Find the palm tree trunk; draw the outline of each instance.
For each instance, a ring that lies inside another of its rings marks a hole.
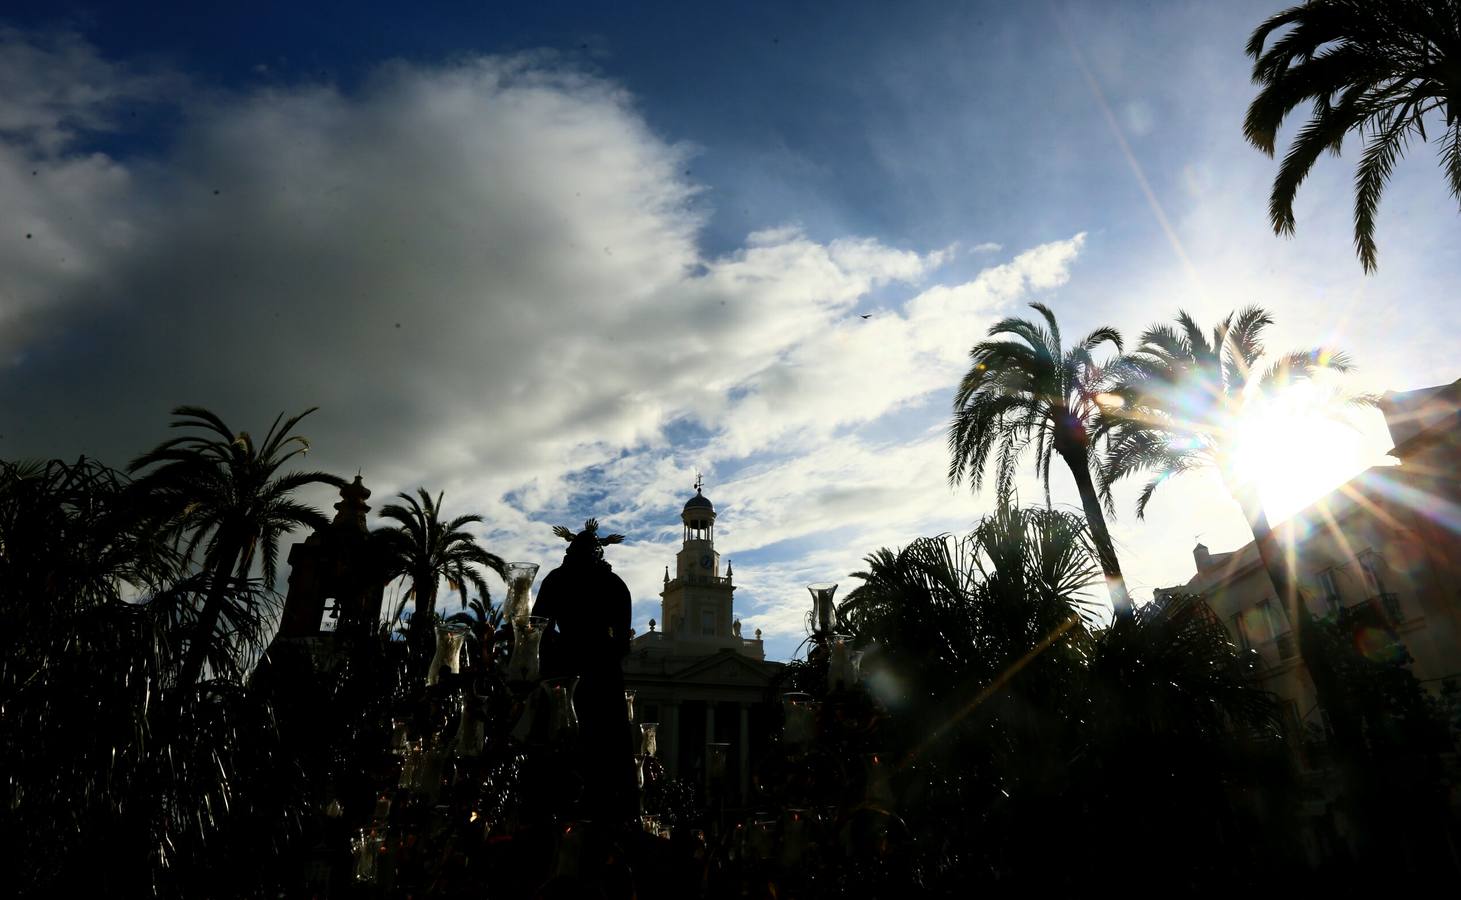
[[[408,643],[417,659],[429,659],[434,650],[435,635],[433,625],[438,581],[435,572],[413,576],[412,584],[415,595],[416,607],[408,626]]]
[[[1106,580],[1116,619],[1130,618],[1134,612],[1099,500],[1090,473],[1088,456],[1082,451],[1061,452],[1075,479],[1085,515],[1095,543],[1099,562]]]
[[[214,567],[203,609],[191,638],[179,684],[186,687],[195,684],[200,676],[212,634],[220,618],[224,594],[242,548],[236,547]]]

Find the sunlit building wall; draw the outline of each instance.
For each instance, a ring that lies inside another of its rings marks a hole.
[[[1293,555],[1303,600],[1313,615],[1323,617],[1345,610],[1357,648],[1376,657],[1395,653],[1397,642],[1412,656],[1412,673],[1433,692],[1448,679],[1461,679],[1461,489],[1458,485],[1458,463],[1461,459],[1461,382],[1384,396],[1381,403],[1399,465],[1373,467],[1276,527],[1281,545]],[[1157,593],[1201,593],[1239,645],[1254,649],[1263,660],[1266,686],[1285,701],[1294,726],[1321,724],[1311,680],[1300,661],[1292,614],[1280,601],[1252,542],[1233,552],[1214,553],[1200,543],[1194,548],[1195,575],[1184,585]]]

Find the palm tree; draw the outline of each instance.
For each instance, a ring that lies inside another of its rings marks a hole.
[[[1157,487],[1176,475],[1202,468],[1214,468],[1248,521],[1263,562],[1278,593],[1291,605],[1298,589],[1285,554],[1279,549],[1255,483],[1236,466],[1237,441],[1245,414],[1297,379],[1311,378],[1322,372],[1344,373],[1353,368],[1345,354],[1322,348],[1289,352],[1264,366],[1263,331],[1274,322],[1268,311],[1252,305],[1221,320],[1208,335],[1186,311],[1179,312],[1175,325],[1153,325],[1142,334],[1140,346],[1125,360],[1121,381],[1111,391],[1122,401],[1102,418],[1108,437],[1102,494],[1108,502],[1113,484],[1141,471],[1152,475],[1139,494],[1135,511],[1142,519]],[[1351,403],[1370,404],[1373,398],[1364,395],[1345,398]]]
[[[1001,887],[1090,877],[1110,854],[1109,841],[1086,841],[1071,849],[1070,874],[1052,873],[1037,840],[1055,817],[1074,833],[1148,834],[1140,873],[1121,876],[1170,883],[1219,883],[1226,874],[1180,849],[1198,833],[1212,845],[1247,853],[1253,827],[1265,823],[1264,838],[1282,837],[1287,807],[1278,802],[1263,811],[1266,823],[1233,807],[1230,790],[1261,787],[1269,799],[1285,786],[1273,771],[1253,768],[1288,754],[1277,734],[1276,704],[1261,689],[1252,655],[1238,652],[1221,624],[1197,597],[1162,598],[1099,630],[1090,628],[1093,586],[1100,572],[1084,517],[1060,509],[1014,509],[1006,499],[967,536],[921,538],[901,549],[874,552],[838,613],[864,651],[863,671],[879,699],[898,711],[878,732],[879,749],[899,759],[899,810],[926,851],[931,893],[964,891],[994,871]],[[808,678],[796,688],[817,691],[815,675]]]
[[[6,725],[0,732],[0,770],[8,774],[8,812],[0,832],[16,856],[9,877],[23,895],[185,895],[218,892],[204,881],[223,869],[239,872],[238,894],[277,892],[276,866],[257,866],[300,828],[300,786],[278,739],[268,706],[237,679],[197,682],[181,678],[182,644],[197,645],[197,613],[210,586],[208,572],[189,573],[166,528],[171,515],[153,503],[157,496],[125,475],[84,458],[75,463],[0,464],[0,615],[8,625],[0,634],[0,702]],[[210,659],[221,657],[253,629],[252,619],[238,618],[228,636],[214,639]],[[223,595],[245,615],[262,600],[231,589]]]
[[[989,338],[971,349],[972,366],[962,380],[954,402],[954,416],[948,439],[951,456],[948,478],[956,485],[967,476],[975,490],[981,489],[989,457],[997,448],[996,485],[1001,495],[1009,494],[1020,455],[1034,443],[1036,475],[1043,481],[1048,506],[1051,458],[1058,454],[1073,475],[1117,617],[1130,616],[1132,608],[1094,482],[1101,461],[1092,446],[1100,437],[1101,400],[1113,377],[1113,367],[1096,362],[1091,352],[1107,342],[1122,350],[1121,335],[1112,327],[1099,327],[1066,351],[1054,313],[1040,302],[1031,304],[1045,319],[1045,327],[1025,319],[1005,318],[989,329]]]
[[[1352,132],[1365,135],[1366,143],[1355,177],[1354,242],[1365,272],[1376,269],[1375,215],[1381,191],[1412,136],[1427,140],[1425,119],[1439,111],[1445,127],[1439,150],[1452,195],[1461,201],[1461,0],[1315,0],[1273,15],[1253,32],[1245,51],[1254,58],[1253,81],[1263,86],[1247,111],[1243,133],[1252,144],[1272,157],[1278,129],[1289,113],[1312,101],[1310,119],[1294,138],[1274,181],[1268,210],[1277,234],[1292,234],[1294,227],[1293,198],[1318,157],[1326,150],[1339,154],[1344,138]],[[1293,27],[1268,46],[1269,36],[1288,25]]]
[[[490,569],[500,576],[505,576],[505,565],[502,559],[481,547],[474,536],[463,530],[466,525],[483,522],[481,515],[463,515],[446,522],[441,519],[443,493],[433,499],[424,488],[417,488],[420,501],[405,492],[398,495],[407,505],[391,504],[382,508],[380,515],[397,523],[395,527],[375,532],[384,547],[386,569],[390,576],[408,578],[412,584],[402,597],[395,614],[398,619],[407,601],[414,598],[417,607],[412,619],[412,633],[418,632],[415,622],[429,623],[435,611],[439,581],[445,578],[450,589],[459,592],[463,609],[467,608],[467,589],[474,588],[484,604],[490,602],[486,582],[474,566]]]
[[[1292,558],[1280,547],[1264,509],[1257,484],[1237,470],[1235,455],[1241,423],[1251,404],[1261,403],[1294,380],[1311,378],[1322,372],[1344,373],[1353,368],[1344,354],[1323,348],[1290,352],[1264,366],[1263,332],[1272,322],[1271,315],[1255,305],[1225,317],[1212,331],[1210,339],[1190,315],[1179,311],[1175,327],[1166,324],[1148,327],[1137,350],[1127,358],[1123,382],[1114,389],[1125,405],[1110,415],[1103,493],[1108,500],[1114,482],[1141,471],[1152,475],[1137,499],[1137,516],[1142,518],[1157,486],[1180,473],[1213,467],[1248,521],[1260,559],[1295,628],[1301,656],[1315,683],[1317,697],[1342,740],[1354,740],[1352,722],[1336,699],[1330,668],[1318,654],[1309,614],[1302,605]],[[1375,400],[1367,395],[1345,396],[1344,402],[1369,406]]]
[[[202,431],[173,438],[132,461],[129,472],[150,469],[139,481],[139,486],[176,512],[176,526],[190,559],[202,548],[201,566],[208,574],[208,590],[181,675],[187,684],[197,680],[225,606],[225,593],[247,583],[256,561],[260,562],[266,589],[276,578],[279,539],[297,527],[324,528],[329,521],[322,513],[291,498],[295,491],[310,484],[345,485],[341,477],[318,471],[277,473],[287,461],[308,451],[308,439],[289,433],[314,407],[287,419],[281,412],[259,444],[246,432],[233,432],[218,415],[202,407],[182,406],[172,410],[178,418],[170,427]]]

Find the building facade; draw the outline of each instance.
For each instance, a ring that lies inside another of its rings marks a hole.
[[[716,510],[697,482],[695,495],[686,502],[681,514],[683,537],[672,574],[667,566],[661,591],[661,616],[650,621],[650,632],[635,637],[624,663],[625,686],[636,693],[636,714],[640,722],[658,722],[659,753],[671,777],[703,783],[708,743],[727,744],[727,773],[732,796],[743,801],[750,794],[750,774],[775,725],[769,694],[782,665],[765,659],[760,631],[753,638],[742,637],[740,623],[735,617],[733,571],[728,560],[723,569],[715,541]]]
[[[1399,465],[1373,467],[1276,527],[1282,547],[1292,549],[1302,597],[1312,615],[1323,618],[1344,611],[1355,645],[1364,653],[1384,654],[1400,642],[1413,660],[1411,671],[1428,690],[1437,691],[1449,680],[1461,681],[1461,482],[1457,482],[1461,452],[1461,382],[1386,396],[1380,400]],[[1292,724],[1301,727],[1319,724],[1314,686],[1301,662],[1290,614],[1279,600],[1253,542],[1231,552],[1213,553],[1201,543],[1194,550],[1195,574],[1186,584],[1157,592],[1201,593],[1239,645],[1257,651],[1264,663],[1266,687],[1285,701]]]

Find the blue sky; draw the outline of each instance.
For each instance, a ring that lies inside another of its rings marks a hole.
[[[416,485],[446,491],[449,508],[485,514],[484,541],[503,556],[557,562],[550,525],[596,515],[631,538],[614,555],[634,594],[639,625],[656,613],[659,577],[675,551],[678,512],[699,469],[720,512],[719,545],[736,563],[739,614],[783,658],[800,642],[805,582],[847,578],[872,549],[970,525],[989,501],[946,486],[942,428],[966,350],[996,318],[1047,301],[1072,335],[1109,322],[1130,336],[1185,307],[1205,321],[1252,302],[1274,310],[1273,347],[1341,344],[1360,364],[1356,387],[1403,390],[1455,379],[1460,220],[1429,147],[1417,146],[1399,167],[1380,209],[1380,273],[1364,277],[1349,248],[1351,155],[1322,162],[1299,195],[1297,237],[1275,239],[1264,218],[1272,162],[1242,142],[1240,120],[1252,92],[1242,47],[1250,30],[1280,3],[818,4],[243,4],[221,13],[149,5],[9,4],[0,24],[0,452],[0,457],[94,454],[120,464],[161,438],[171,405],[207,404],[239,428],[262,429],[278,410],[322,406],[307,423],[318,466],[364,473],[378,500]],[[1244,541],[1242,521],[1214,482],[1197,477],[1165,486],[1144,523],[1124,504],[1114,530],[1136,595],[1188,579],[1195,536],[1220,550]],[[1388,445],[1376,414],[1277,476],[1276,510],[1380,457]],[[1073,501],[1067,475],[1055,473],[1055,502]]]

